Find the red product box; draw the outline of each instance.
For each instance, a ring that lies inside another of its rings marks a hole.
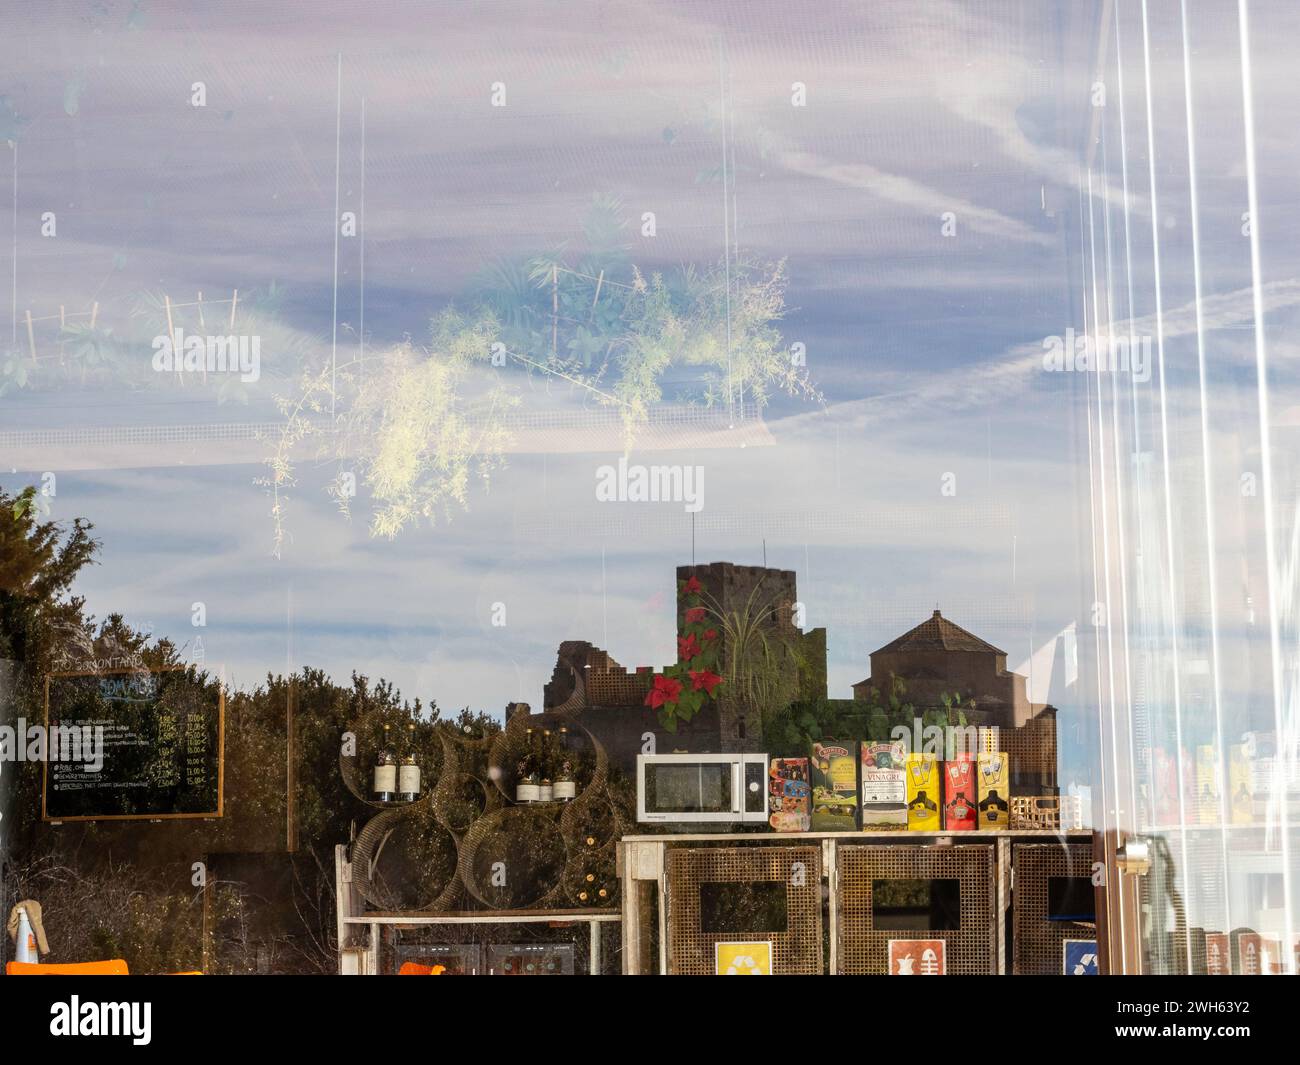
[[[1156,747],[1153,752],[1152,767],[1152,795],[1156,825],[1163,827],[1179,825],[1180,793],[1176,759],[1173,754],[1160,747]]]
[[[969,753],[960,753],[943,763],[944,793],[944,826],[946,830],[961,831],[973,831],[976,827],[977,816],[976,793],[976,755]]]

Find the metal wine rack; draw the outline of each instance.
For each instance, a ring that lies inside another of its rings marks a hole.
[[[379,810],[358,832],[351,851],[351,877],[356,893],[377,910],[423,912],[453,910],[468,903],[492,910],[534,910],[572,906],[593,907],[616,904],[615,845],[623,830],[623,815],[608,791],[608,757],[600,741],[577,719],[587,705],[582,677],[575,674],[573,694],[561,705],[547,712],[547,717],[564,723],[589,743],[595,759],[591,778],[575,799],[567,803],[514,805],[506,789],[515,765],[525,750],[528,714],[515,714],[501,732],[487,739],[440,733],[442,756],[435,783],[417,801],[396,807],[368,801],[356,757],[340,756],[340,770],[347,787],[358,800]],[[436,892],[411,908],[375,873],[384,848],[403,833],[423,834],[425,846],[440,846],[452,857]]]

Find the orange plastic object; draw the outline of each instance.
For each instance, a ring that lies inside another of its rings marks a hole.
[[[404,962],[400,968],[397,975],[443,975],[447,972],[445,966],[437,964],[430,966],[412,962]]]
[[[53,964],[17,962],[11,961],[6,963],[6,975],[29,975],[46,976],[69,975],[129,975],[127,961],[120,959],[94,962]]]

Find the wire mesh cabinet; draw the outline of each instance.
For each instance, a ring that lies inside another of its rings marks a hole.
[[[1013,915],[1013,972],[1017,975],[1049,975],[1062,973],[1064,943],[1070,940],[1096,940],[1096,902],[1092,879],[1093,850],[1091,845],[1072,843],[1017,843],[1012,846],[1014,890]]]
[[[985,843],[969,845],[939,846],[892,845],[838,846],[838,972],[851,975],[885,974],[889,972],[889,940],[941,940],[945,944],[946,975],[988,975],[997,973],[997,915],[995,911],[995,846]]]
[[[667,874],[669,889],[667,972],[676,975],[709,975],[715,972],[716,947],[721,943],[747,939],[770,943],[772,972],[794,975],[815,975],[823,972],[823,946],[821,848],[817,846],[759,846],[751,847],[676,847],[668,853]]]
[[[1002,974],[1032,958],[1040,971],[1059,973],[1062,939],[1094,934],[1085,922],[1061,925],[1059,907],[1078,902],[1078,891],[1061,891],[1027,873],[1021,910],[1015,910],[1024,942],[1018,955],[1008,945],[1013,908],[1013,864],[1027,859],[1016,852],[1041,850],[1067,862],[1063,876],[1091,868],[1093,841],[1090,832],[993,831],[985,832],[843,832],[772,834],[742,833],[627,836],[618,843],[623,973],[715,973],[718,944],[737,941],[770,944],[771,970],[776,974],[887,974],[890,940],[942,940],[947,974]],[[1042,920],[1029,917],[1037,905]],[[1054,967],[1042,961],[1052,953]]]

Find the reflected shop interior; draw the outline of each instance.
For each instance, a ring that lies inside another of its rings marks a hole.
[[[433,3],[346,0],[314,5],[101,0],[9,6],[0,15],[0,853],[6,972],[413,975],[1283,975],[1300,965],[1300,155],[1294,101],[1300,6],[1278,0],[971,0],[967,3],[602,0]]]

